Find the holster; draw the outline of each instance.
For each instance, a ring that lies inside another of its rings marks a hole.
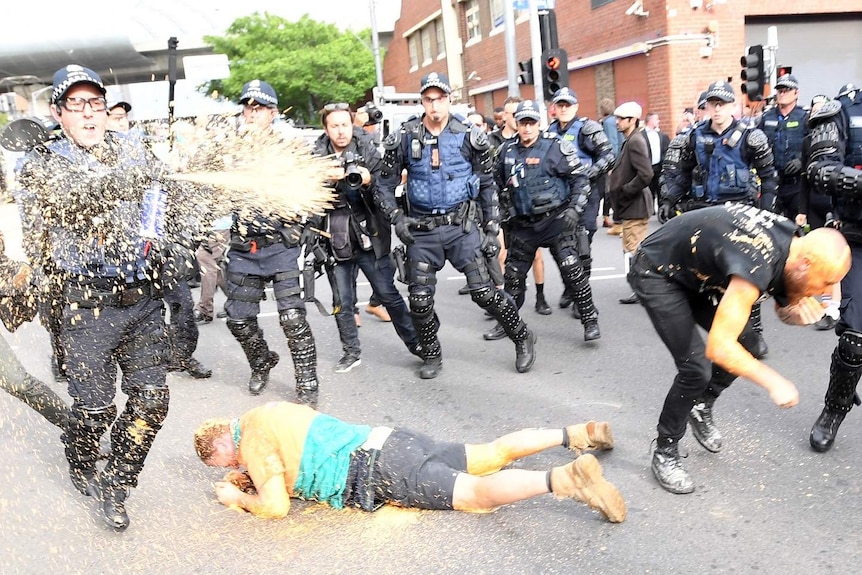
[[[406,248],[403,244],[395,247],[391,252],[391,256],[396,272],[396,280],[404,284],[409,284],[409,279],[407,269],[407,259]]]
[[[325,248],[318,242],[310,246],[305,260],[302,272],[304,302],[314,304],[322,315],[329,316],[333,313],[326,310],[325,306],[315,296],[315,280],[322,275],[324,266],[331,265],[335,265],[335,262],[330,262],[330,258],[327,254]],[[335,282],[333,277],[330,281],[333,291],[334,301],[339,301]]]

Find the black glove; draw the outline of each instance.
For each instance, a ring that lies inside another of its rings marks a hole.
[[[403,244],[407,245],[411,245],[415,243],[415,239],[410,228],[416,225],[416,219],[404,215],[403,213],[399,212],[393,222],[396,234]]]
[[[802,170],[802,163],[800,158],[794,158],[787,163],[784,167],[783,172],[784,175],[790,177],[798,175]]]
[[[563,220],[566,231],[574,231],[579,223],[580,219],[580,214],[575,207],[567,207],[562,213],[560,217]]]
[[[481,245],[481,252],[488,258],[495,257],[499,254],[501,247],[499,239],[496,233],[492,233],[491,231],[486,231],[483,235]]]
[[[657,216],[659,223],[663,224],[670,220],[674,215],[673,207],[670,203],[666,202],[662,202],[659,207],[659,210]]]

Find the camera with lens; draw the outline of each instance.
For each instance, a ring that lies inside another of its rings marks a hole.
[[[365,109],[368,115],[368,121],[364,124],[367,126],[375,125],[381,122],[383,118],[383,112],[378,108],[371,102],[366,104]]]
[[[341,164],[345,171],[345,175],[344,180],[351,189],[357,189],[361,187],[363,182],[363,177],[360,168],[360,163],[361,157],[351,152],[344,152],[341,158]]]

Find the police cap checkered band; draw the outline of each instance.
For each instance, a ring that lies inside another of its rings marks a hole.
[[[706,100],[714,99],[718,99],[724,102],[735,102],[735,95],[732,87],[728,82],[719,80],[710,84],[706,92]]]
[[[421,82],[420,93],[425,93],[423,92],[430,88],[438,88],[447,94],[451,93],[451,88],[447,76],[440,73],[432,72],[423,77]]]
[[[566,102],[572,104],[577,104],[578,102],[577,96],[574,91],[567,87],[563,87],[556,91],[553,97],[553,103]]]
[[[73,64],[56,71],[53,76],[53,88],[51,102],[55,103],[62,98],[71,87],[79,83],[89,83],[95,85],[104,97],[106,90],[98,74],[88,68]]]
[[[542,118],[536,103],[532,100],[524,100],[518,104],[517,108],[514,114],[515,121],[519,121],[527,119],[536,121],[537,122]]]
[[[245,83],[241,92],[240,103],[245,104],[252,100],[260,104],[271,106],[278,106],[278,98],[274,89],[269,83],[258,79]]]
[[[784,74],[778,78],[775,85],[776,89],[781,88],[786,88],[791,90],[795,90],[799,88],[798,80],[791,74]]]

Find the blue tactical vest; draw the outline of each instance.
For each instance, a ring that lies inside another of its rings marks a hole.
[[[862,93],[858,93],[853,102],[843,102],[848,119],[849,127],[849,136],[847,146],[847,153],[845,159],[845,164],[850,167],[854,167],[858,169],[862,169]]]
[[[705,199],[710,202],[720,203],[726,201],[738,200],[750,197],[749,184],[751,176],[749,166],[741,159],[741,147],[746,136],[742,136],[736,146],[732,147],[726,144],[726,140],[735,129],[735,123],[725,132],[726,137],[720,136],[711,131],[706,132],[707,122],[695,129],[695,153],[699,164],[705,172],[703,176],[703,189],[701,194],[696,191],[696,197]],[[712,144],[712,153],[706,150]]]
[[[140,237],[141,207],[140,202],[119,201],[101,217],[109,224],[112,234],[111,241],[107,242],[93,230],[71,229],[58,224],[50,227],[48,231],[52,248],[52,259],[60,269],[74,274],[106,278],[123,278],[126,283],[145,279],[151,266],[146,257],[145,252],[147,241]],[[69,160],[77,166],[86,161],[95,172],[101,169],[99,161],[92,155],[83,153],[70,140],[63,138],[50,143],[46,146],[51,152]],[[143,144],[133,142],[123,135],[114,133],[113,137],[119,140],[121,165],[128,168],[146,165],[147,159]]]
[[[554,142],[552,138],[541,137],[530,147],[524,162],[519,164],[518,155],[519,146],[514,144],[507,147],[504,160],[505,164],[518,171],[518,187],[510,186],[509,190],[512,195],[512,202],[517,216],[534,216],[544,214],[557,208],[567,201],[570,193],[567,181],[548,172],[546,168],[545,157]]]
[[[436,138],[427,133],[421,147],[421,157],[415,160],[410,152],[413,139],[419,139],[421,130],[417,127],[405,134],[408,164],[407,194],[412,215],[425,215],[447,213],[465,201],[478,198],[479,188],[478,178],[474,176],[472,164],[461,153],[465,138],[469,136],[469,132],[454,132],[448,125]],[[439,167],[432,168],[432,155],[434,148],[438,151]]]
[[[584,123],[583,119],[576,117],[570,124],[564,133],[561,133],[561,125],[558,119],[549,127],[548,131],[559,135],[564,140],[571,142],[575,149],[576,153],[582,164],[586,167],[592,166],[593,158],[584,151],[579,145],[579,135]]]
[[[781,118],[777,106],[764,112],[761,124],[761,128],[766,134],[773,149],[775,167],[780,174],[788,162],[795,158],[801,158],[805,132],[805,122],[806,112],[797,105],[787,117]]]

